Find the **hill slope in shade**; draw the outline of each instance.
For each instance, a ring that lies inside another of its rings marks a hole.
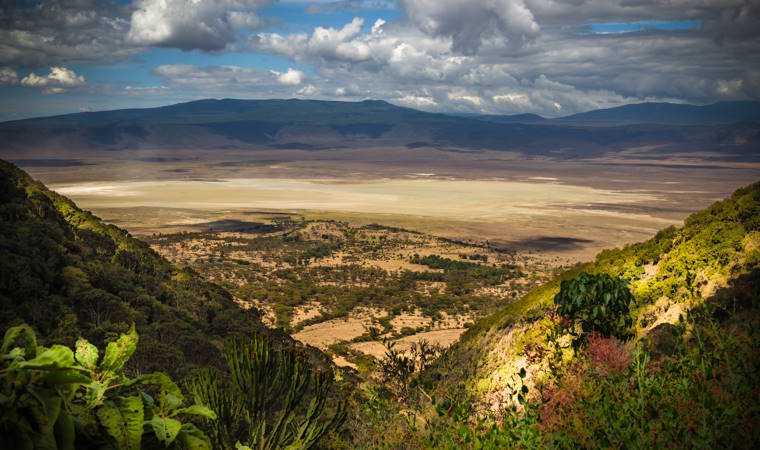
[[[134,370],[142,372],[161,370],[181,376],[194,367],[223,364],[219,350],[225,336],[266,330],[255,310],[242,310],[224,289],[203,279],[194,272],[173,266],[148,246],[117,227],[103,223],[89,212],[81,210],[70,200],[51,191],[11,164],[0,160],[0,330],[22,322],[32,325],[44,341],[72,345],[82,335],[102,348],[104,342],[126,331],[131,323],[135,323],[140,336],[138,349],[130,363]]]
[[[273,148],[314,150],[345,147],[366,148],[381,146],[420,147],[505,150],[537,154],[550,154],[568,157],[592,155],[635,147],[658,146],[665,150],[680,151],[697,149],[753,156],[760,142],[760,123],[729,124],[699,125],[703,113],[682,116],[700,119],[694,122],[689,119],[674,124],[669,118],[664,124],[625,123],[641,121],[630,119],[631,115],[604,111],[568,119],[546,120],[532,115],[464,117],[428,113],[395,106],[383,101],[339,102],[304,100],[225,100],[203,100],[155,108],[92,112],[0,123],[0,138],[4,143],[3,154],[14,159],[50,158],[50,152],[62,156],[71,150],[212,149],[242,149]],[[714,118],[717,113],[727,122],[733,122],[733,107],[717,103],[708,115]],[[757,104],[741,104],[739,120],[759,116]],[[680,113],[654,114],[644,111],[635,117],[674,117]],[[660,107],[634,104],[635,110]],[[601,120],[607,126],[588,126]],[[679,110],[686,105],[667,105]]]

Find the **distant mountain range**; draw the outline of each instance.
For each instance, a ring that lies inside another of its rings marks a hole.
[[[726,124],[746,122],[760,122],[760,102],[741,101],[722,102],[701,106],[683,104],[661,103],[649,103],[633,104],[607,109],[594,110],[565,117],[557,120],[565,122],[609,124],[644,123],[691,125]]]
[[[382,101],[342,102],[306,100],[224,100],[202,100],[154,108],[88,112],[0,123],[0,140],[4,143],[0,151],[7,157],[33,158],[40,150],[64,152],[69,149],[116,150],[171,148],[225,149],[274,148],[316,150],[345,147],[357,148],[390,145],[412,148],[426,147],[467,150],[493,149],[574,157],[635,147],[655,145],[672,151],[691,150],[729,151],[733,154],[754,155],[760,142],[760,102],[727,102],[704,106],[648,103],[587,112],[558,119],[546,119],[534,114],[463,116],[429,113],[401,107]]]

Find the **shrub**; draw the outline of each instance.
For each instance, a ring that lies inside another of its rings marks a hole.
[[[629,304],[636,301],[628,288],[628,283],[623,279],[605,274],[592,275],[584,272],[574,279],[561,281],[560,291],[554,298],[554,303],[557,307],[557,312],[564,318],[572,322],[569,330],[575,337],[582,338],[584,333],[597,332],[603,337],[615,337],[623,339],[628,337],[628,330],[632,325]],[[580,325],[581,333],[576,332],[574,325]]]
[[[586,348],[586,354],[595,372],[602,376],[620,376],[626,373],[631,362],[631,358],[630,351],[623,345],[613,338],[604,338],[593,332],[588,339],[588,344]]]

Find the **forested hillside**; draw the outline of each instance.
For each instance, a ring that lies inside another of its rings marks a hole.
[[[263,328],[255,310],[242,310],[225,290],[204,280],[192,271],[175,267],[155,253],[150,247],[117,227],[105,224],[89,212],[81,210],[70,200],[51,191],[11,164],[0,160],[0,330],[22,322],[32,325],[45,342],[72,345],[81,335],[99,346],[125,332],[133,322],[140,335],[139,347],[130,363],[136,372],[160,370],[183,376],[192,367],[221,364],[220,348],[224,337],[233,334],[248,334]]]

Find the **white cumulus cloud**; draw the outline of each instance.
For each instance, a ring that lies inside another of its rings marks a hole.
[[[142,45],[178,48],[184,50],[198,49],[205,51],[223,50],[227,45],[237,41],[237,31],[241,29],[256,29],[263,25],[257,11],[259,7],[272,3],[272,0],[141,0],[131,16],[128,38],[131,42]]]
[[[73,71],[64,67],[51,67],[48,75],[39,76],[33,72],[21,79],[20,85],[28,87],[42,88],[43,92],[52,94],[61,93],[71,88],[81,86],[85,84],[85,80],[82,75],[78,75]]]
[[[282,73],[274,71],[271,72],[277,76],[277,80],[280,84],[292,86],[300,85],[304,81],[305,75],[302,71],[290,68],[286,72]]]

